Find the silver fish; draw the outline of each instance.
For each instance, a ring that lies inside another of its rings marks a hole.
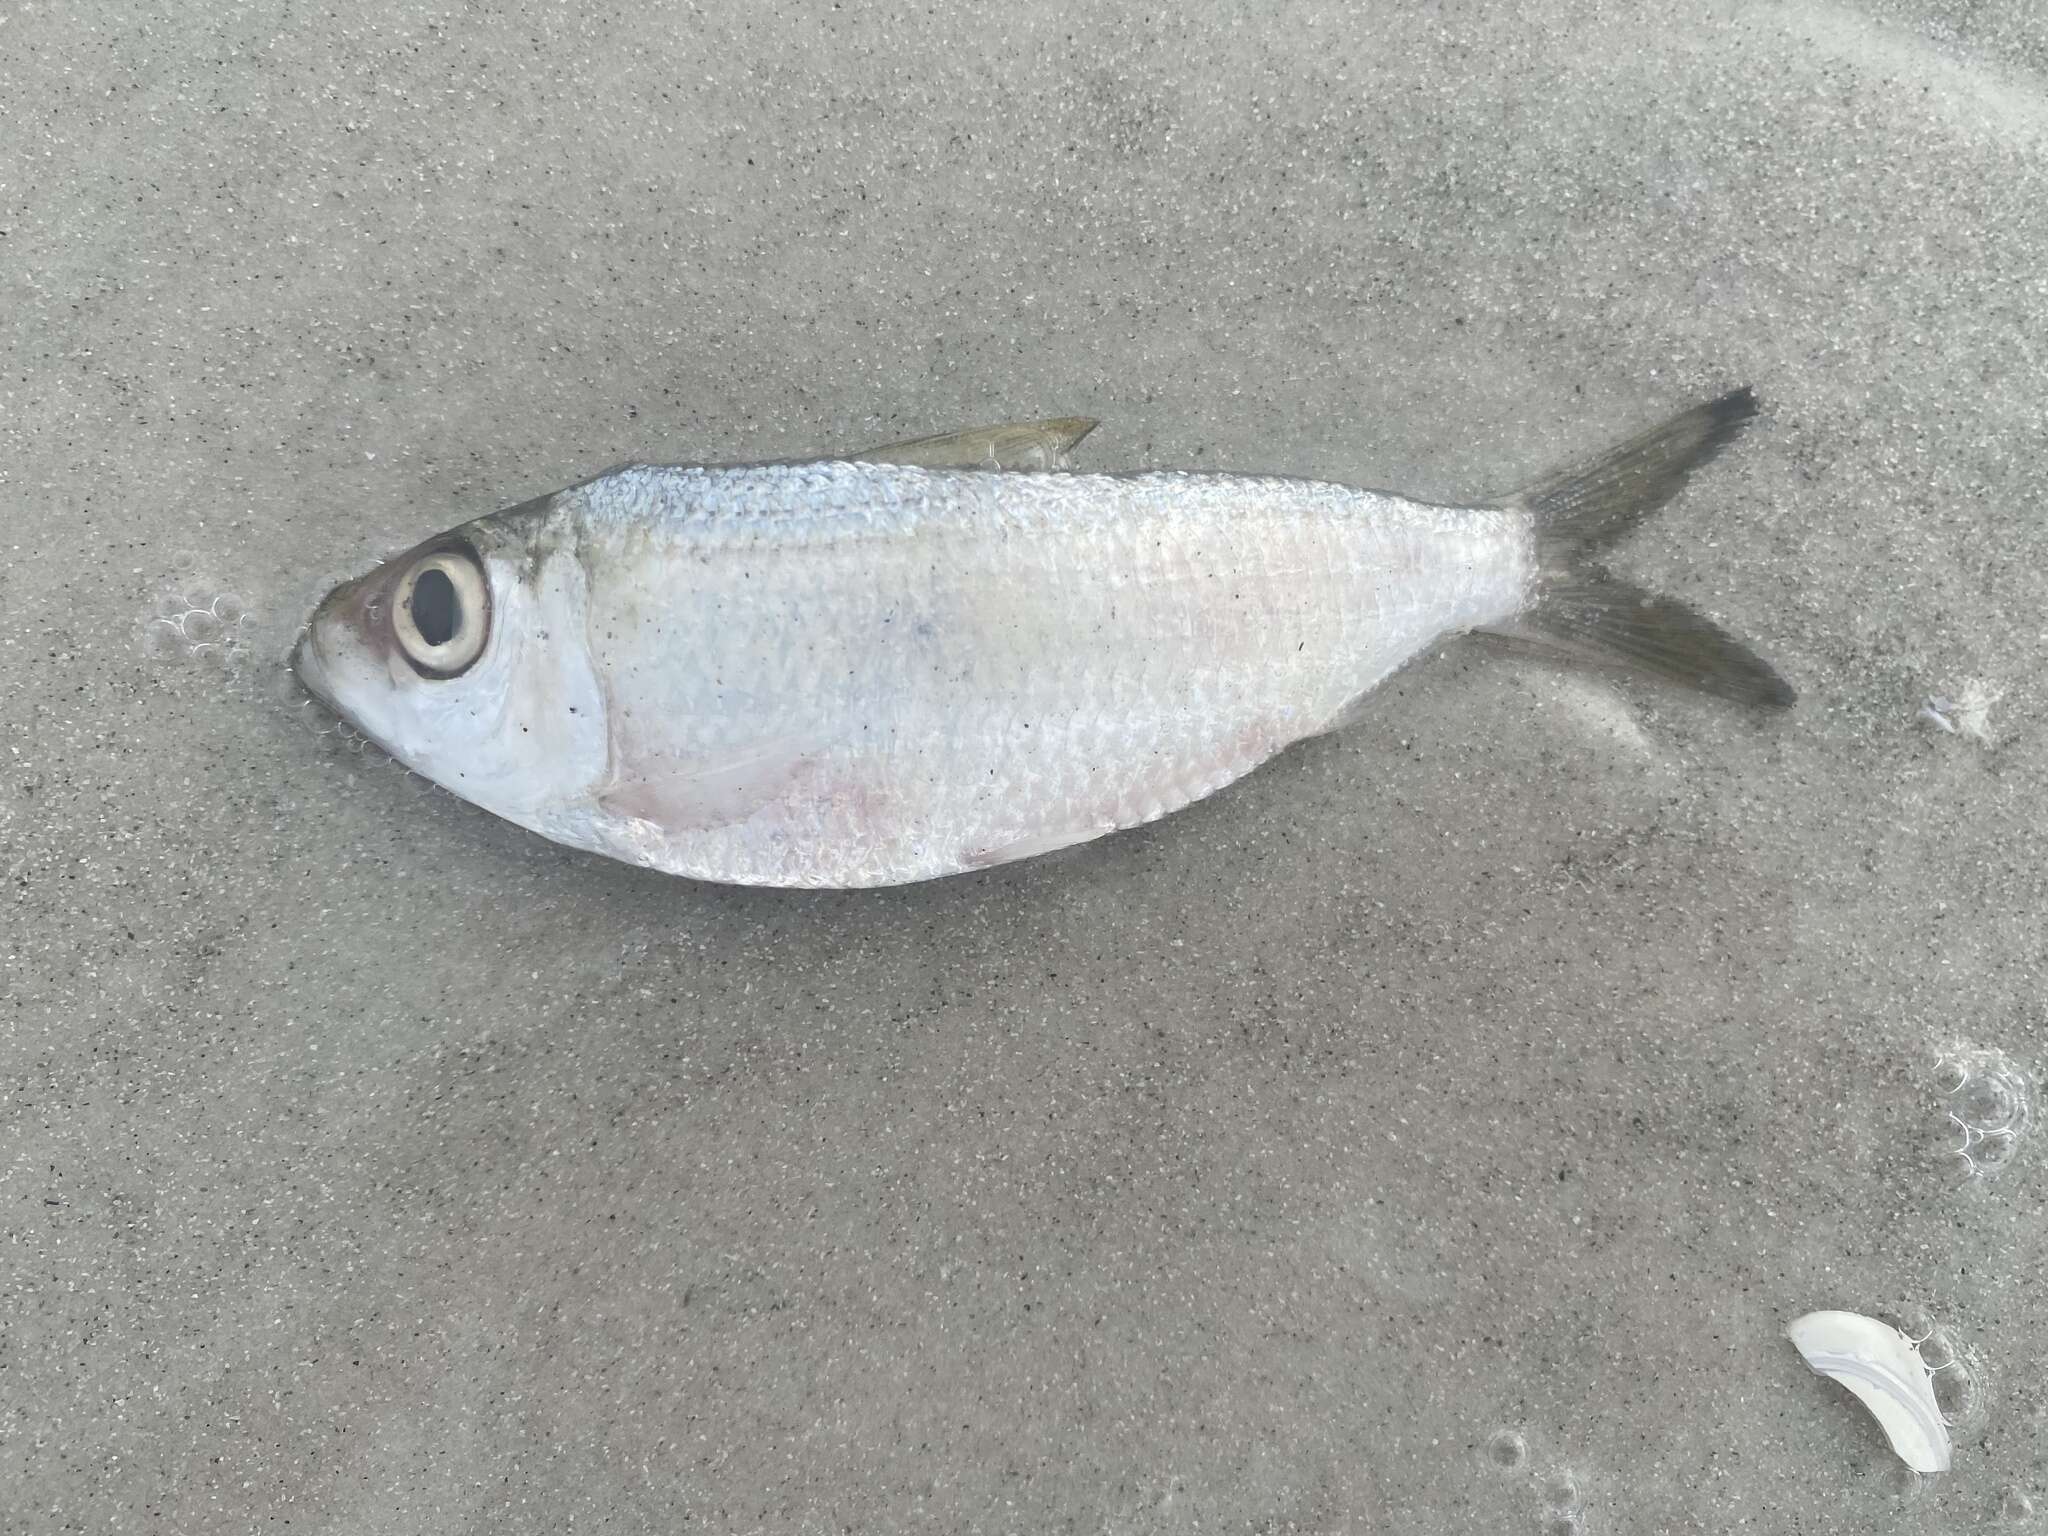
[[[870,887],[943,876],[1045,853],[1160,817],[1220,789],[1292,743],[1341,726],[1378,682],[1447,635],[1484,628],[1590,660],[1616,662],[1755,705],[1789,705],[1793,692],[1770,666],[1693,610],[1615,579],[1595,558],[1724,446],[1757,411],[1748,389],[1690,410],[1586,465],[1487,506],[1446,506],[1306,479],[1191,473],[1083,474],[1057,467],[1093,423],[1077,419],[980,429],[824,459],[738,466],[626,466],[440,534],[324,598],[291,657],[304,684],[393,757],[456,794],[555,841],[690,878],[776,887]]]

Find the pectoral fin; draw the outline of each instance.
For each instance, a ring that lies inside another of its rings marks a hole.
[[[1033,469],[1067,468],[1067,455],[1098,423],[1095,419],[1075,417],[973,427],[949,433],[898,442],[839,455],[847,460],[934,468]]]
[[[820,743],[809,737],[787,736],[764,739],[716,756],[686,760],[667,753],[631,754],[597,797],[599,805],[610,814],[650,823],[668,832],[700,831],[746,820],[785,793],[819,749]]]

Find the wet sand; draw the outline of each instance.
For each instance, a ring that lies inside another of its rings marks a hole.
[[[0,1530],[399,1531],[1544,1532],[1560,1468],[1585,1532],[1951,1531],[2048,1499],[2048,1136],[1966,1137],[1943,1051],[2037,1075],[2046,1064],[2043,487],[2048,418],[2048,28],[2030,3],[1675,7],[1202,7],[1141,14],[1052,7],[425,8],[375,0],[352,8],[8,6],[0,30],[0,1126]],[[1167,822],[1048,860],[899,892],[798,896],[696,887],[562,850],[489,818],[332,732],[280,664],[318,593],[425,534],[628,458],[782,457],[1012,416],[1099,415],[1084,464],[1290,471],[1476,500],[1743,382],[1767,417],[1618,558],[1746,635],[1803,690],[1786,718],[1457,644],[1386,686],[1359,723]],[[1942,1388],[1963,1422],[1949,1475],[1905,1492],[1874,1422],[1783,1341],[1791,1317],[1824,1306],[1938,1321],[1969,1367]]]

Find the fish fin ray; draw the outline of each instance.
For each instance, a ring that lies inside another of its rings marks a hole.
[[[1598,566],[1578,566],[1565,578],[1544,583],[1535,602],[1515,623],[1482,631],[1519,648],[1595,666],[1619,667],[1744,704],[1783,708],[1796,702],[1796,690],[1767,660],[1690,605],[1620,580]]]
[[[611,814],[645,822],[667,831],[700,830],[743,822],[786,792],[808,762],[813,761],[820,745],[813,737],[797,734],[767,738],[738,747],[723,755],[707,758],[660,754],[638,759],[630,768],[615,772],[596,798],[600,807]]]
[[[952,432],[887,444],[838,455],[849,461],[895,464],[931,468],[1029,469],[1066,469],[1070,451],[1099,424],[1092,418],[1074,417],[970,427]]]
[[[1072,848],[1120,830],[1120,824],[1112,820],[1097,820],[1044,829],[993,842],[969,850],[964,857],[965,867],[972,869],[985,869],[1020,860],[1038,858],[1059,851]]]
[[[1719,454],[1758,413],[1756,395],[1745,387],[1687,410],[1586,463],[1539,480],[1506,500],[1505,506],[1532,515],[1537,570],[1528,604],[1511,620],[1483,631],[1522,647],[1597,665],[1617,666],[1746,704],[1783,708],[1795,702],[1796,692],[1768,661],[1695,609],[1673,597],[1655,593],[1617,577],[1594,557],[1677,494],[1691,473]]]
[[[1533,514],[1545,565],[1582,559],[1615,542],[1675,496],[1691,475],[1732,443],[1759,411],[1755,393],[1746,386],[1683,412],[1592,459],[1544,477],[1505,499],[1505,506]]]

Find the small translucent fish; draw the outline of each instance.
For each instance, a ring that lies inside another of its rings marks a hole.
[[[1339,727],[1385,677],[1445,637],[1481,628],[1584,661],[1615,663],[1753,705],[1787,706],[1793,691],[1771,667],[1692,609],[1614,578],[1596,558],[1736,435],[1757,409],[1747,389],[1694,408],[1586,465],[1489,504],[1453,507],[1317,481],[1231,474],[1065,472],[1065,455],[1095,424],[1082,418],[988,427],[809,461],[733,466],[627,466],[442,533],[326,597],[291,658],[306,686],[402,763],[466,799],[556,841],[686,877],[769,886],[868,887],[931,878],[1033,856],[1155,819],[1229,784],[1293,742]]]

